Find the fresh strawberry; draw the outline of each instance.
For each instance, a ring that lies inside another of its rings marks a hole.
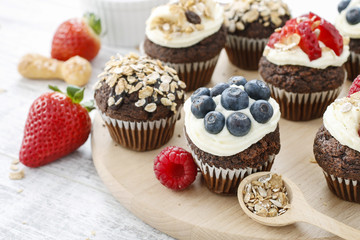
[[[360,91],[360,75],[358,75],[354,80],[350,88],[348,93],[348,97],[352,94],[357,92]]]
[[[83,18],[76,18],[68,20],[64,22],[59,26],[54,35],[52,42],[51,56],[56,59],[60,60],[65,61],[74,56],[78,55],[90,61],[98,54],[101,44],[99,36],[101,32],[101,24],[99,19],[95,15],[90,13],[91,14],[85,14]]]
[[[318,42],[316,34],[312,32],[310,23],[306,21],[302,22],[300,22],[297,27],[297,32],[300,36],[301,38],[299,43],[299,47],[307,54],[310,60],[311,61],[321,57],[322,53],[321,49]]]
[[[184,189],[190,185],[195,180],[197,173],[197,167],[194,162],[191,154],[180,147],[170,146],[162,150],[155,159],[154,164],[154,171],[156,176],[160,183],[169,188],[175,190],[180,190]]]
[[[321,21],[322,19],[322,18],[312,12],[309,12],[309,14],[303,15],[308,18],[310,18],[308,19],[312,22]]]
[[[45,93],[35,100],[31,106],[25,125],[23,141],[20,149],[19,158],[22,163],[29,167],[38,167],[44,165],[62,157],[74,151],[82,145],[88,138],[91,128],[91,121],[88,112],[94,108],[90,105],[83,107],[80,103],[83,97],[84,89],[80,89],[75,87],[67,87],[67,94],[62,93],[57,87],[49,87],[56,92]]]
[[[273,33],[272,33],[267,44],[269,47],[274,48],[275,43],[279,42],[279,41],[281,37],[281,33],[279,32],[275,32]]]
[[[311,61],[317,59],[321,57],[322,53],[319,43],[319,41],[323,42],[326,46],[332,49],[337,56],[341,55],[343,48],[343,38],[332,24],[321,18],[317,15],[311,12],[308,14],[303,15],[298,18],[294,18],[287,21],[280,31],[273,33],[267,45],[272,48],[274,48],[276,42],[286,43],[286,39],[291,35],[295,33],[300,35],[300,41],[298,45],[308,56]]]
[[[325,45],[333,50],[337,56],[340,56],[343,50],[343,38],[335,27],[330,23],[324,20],[325,21],[322,21],[318,27],[320,31],[318,38],[318,40],[323,42]]]

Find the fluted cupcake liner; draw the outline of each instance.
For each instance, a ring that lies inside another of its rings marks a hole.
[[[249,70],[258,70],[258,65],[261,58],[266,45],[268,41],[268,38],[262,39],[254,39],[238,36],[228,34],[227,38],[227,42],[225,46],[226,51],[229,59],[231,63],[238,67],[242,69]]]
[[[348,75],[348,79],[351,81],[353,81],[360,73],[360,54],[350,51],[350,55],[347,62],[344,64]]]
[[[176,121],[180,115],[181,109],[178,109],[177,113],[170,117],[157,120],[153,121],[146,121],[138,122],[124,121],[116,119],[110,118],[100,111],[99,111],[106,125],[113,140],[123,146],[130,149],[137,151],[146,151],[156,149],[162,146],[168,142],[173,135],[174,130]]]
[[[335,176],[324,171],[323,172],[325,177],[329,188],[335,195],[342,199],[347,201],[360,203],[360,186],[358,181],[336,177]]]
[[[271,96],[277,101],[280,106],[281,116],[286,119],[294,121],[305,121],[314,119],[322,117],[328,105],[332,103],[337,97],[340,93],[343,86],[341,86],[333,90],[319,92],[309,93],[296,93],[288,92],[283,89],[276,87],[271,84],[267,83],[270,88],[271,92]]]
[[[259,168],[251,168],[249,167],[245,168],[231,169],[219,167],[211,166],[209,164],[205,163],[200,159],[198,157],[192,150],[191,152],[196,164],[200,169],[203,177],[205,181],[207,188],[211,191],[220,194],[236,194],[239,185],[242,180],[247,176],[253,173],[264,171],[270,171],[274,161],[275,155],[270,155],[268,160]]]
[[[219,54],[209,60],[200,62],[184,63],[179,63],[163,62],[163,64],[173,68],[177,71],[179,77],[186,85],[185,91],[192,91],[200,87],[204,86],[210,82],[213,73],[219,57]]]

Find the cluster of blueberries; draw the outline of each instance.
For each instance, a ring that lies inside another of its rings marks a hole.
[[[360,8],[358,7],[351,7],[346,13],[346,19],[349,24],[354,25],[358,23],[360,23]],[[338,11],[339,13],[345,9],[349,4],[351,0],[342,0],[338,5]]]
[[[225,125],[231,134],[235,136],[244,136],[250,131],[251,125],[251,120],[246,114],[236,111],[248,108],[249,106],[249,97],[256,101],[250,106],[250,112],[255,120],[260,123],[267,123],[273,114],[273,109],[271,105],[268,101],[270,97],[270,89],[263,81],[255,80],[247,81],[243,76],[233,76],[228,81],[228,83],[219,83],[211,89],[204,87],[197,89],[191,96],[191,110],[194,116],[199,119],[204,118],[204,125],[207,132],[214,134],[221,132]],[[221,94],[221,104],[225,109],[233,111],[226,119],[221,112],[215,111],[216,107],[216,103],[212,98]],[[243,86],[243,89],[235,86],[232,85]]]

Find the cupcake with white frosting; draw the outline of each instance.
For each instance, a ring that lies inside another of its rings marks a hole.
[[[349,53],[348,39],[342,36],[331,23],[310,12],[310,13],[288,21],[284,27],[275,31],[271,36],[259,64],[259,72],[264,81],[267,82],[271,90],[272,96],[280,105],[281,112],[283,117],[289,120],[298,121],[305,121],[321,117],[329,104],[334,101],[339,94],[346,76],[346,72],[343,65],[347,60]]]
[[[146,23],[146,37],[144,43],[144,50],[146,54],[152,58],[157,59],[177,70],[180,79],[186,83],[188,91],[194,90],[201,86],[205,85],[211,81],[212,74],[216,65],[220,51],[224,47],[226,40],[226,32],[222,26],[223,20],[223,9],[219,4],[212,0],[198,0],[192,1],[180,0],[178,2],[160,6],[154,9],[151,14]]]
[[[340,198],[349,201],[360,203],[360,138],[359,133],[360,111],[360,91],[348,97],[335,100],[327,109],[323,117],[323,125],[318,131],[315,138],[313,149],[315,158],[319,165],[322,169],[328,186],[331,191]]]
[[[345,64],[346,69],[348,74],[348,79],[351,80],[355,79],[360,72],[360,1],[356,0],[342,0],[338,5],[339,14],[336,19],[335,24],[336,27],[342,35],[350,38],[349,46],[350,48],[350,56],[348,60]]]
[[[195,161],[202,173],[207,187],[215,193],[228,194],[235,194],[240,181],[249,174],[260,171],[269,171],[272,166],[275,156],[280,151],[280,140],[278,123],[280,118],[279,106],[274,99],[270,97],[270,90],[263,81],[257,80],[246,81],[244,77],[236,76],[229,79],[229,83],[219,83],[210,89],[204,87],[197,89],[184,105],[185,117],[185,123],[184,127],[185,135]]]

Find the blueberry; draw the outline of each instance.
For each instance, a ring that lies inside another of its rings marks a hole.
[[[245,91],[240,88],[236,87],[231,87],[227,89],[221,94],[221,104],[225,109],[230,110],[235,110],[233,111],[244,109],[248,107],[249,105],[249,99],[248,95]]]
[[[351,0],[342,0],[338,5],[338,12],[340,13],[342,11],[349,5],[350,1]]]
[[[229,78],[228,83],[230,85],[235,85],[240,86],[240,85],[244,86],[247,82],[248,81],[244,78],[246,77],[240,76],[233,76]]]
[[[204,87],[202,87],[198,88],[196,91],[195,90],[191,96],[191,101],[193,101],[195,97],[199,96],[204,95],[210,96],[210,90],[208,88]]]
[[[346,19],[349,24],[354,25],[360,22],[360,8],[356,7],[354,7],[350,9],[346,12]]]
[[[266,100],[268,100],[270,97],[270,90],[266,83],[260,80],[257,80],[255,79],[250,81],[245,84],[244,89],[251,98],[257,100],[261,99]]]
[[[273,109],[271,105],[268,101],[262,100],[257,100],[251,105],[250,110],[251,113],[253,117],[257,122],[261,123],[265,123],[269,121],[273,114]]]
[[[192,100],[191,111],[193,113],[196,118],[201,119],[199,118],[204,118],[207,113],[216,109],[216,105],[214,101],[211,97],[204,95],[200,96],[195,97],[193,101]]]
[[[227,128],[232,135],[237,136],[243,136],[247,134],[250,130],[251,126],[251,121],[248,116],[243,113],[239,112],[235,112],[233,113],[227,117],[226,122],[226,124]]]
[[[216,134],[220,132],[223,128],[225,124],[225,118],[223,114],[219,112],[215,111],[212,111],[207,113],[204,119],[204,124],[206,131],[212,134]]]
[[[219,83],[217,84],[212,88],[210,92],[210,96],[214,97],[221,94],[224,90],[230,87],[230,85],[226,83]]]

